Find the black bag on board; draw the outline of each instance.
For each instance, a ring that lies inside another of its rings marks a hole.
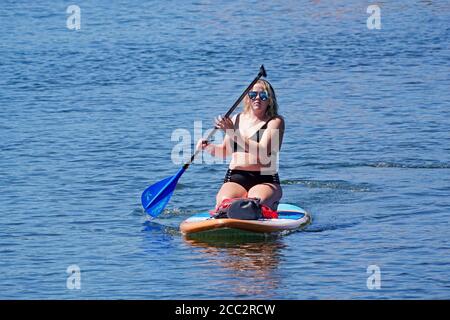
[[[230,218],[244,220],[257,220],[263,217],[260,203],[260,199],[256,198],[245,198],[241,199],[226,199],[219,207],[216,214],[213,217],[217,219],[222,218]]]

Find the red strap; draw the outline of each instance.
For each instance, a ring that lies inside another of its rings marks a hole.
[[[240,199],[242,198],[227,198],[225,199],[224,199],[218,207],[218,208],[214,210],[210,210],[209,212],[212,216],[216,214],[220,209],[224,209],[228,208],[231,204],[233,200]]]
[[[261,205],[262,213],[263,217],[267,219],[276,219],[278,218],[278,214],[277,211],[272,210],[271,208],[265,205]]]

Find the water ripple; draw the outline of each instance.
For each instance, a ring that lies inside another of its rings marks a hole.
[[[357,192],[370,192],[375,190],[375,186],[371,185],[367,183],[363,184],[364,183],[357,184],[346,181],[340,180],[317,180],[295,179],[290,179],[288,180],[282,180],[281,183],[283,185],[302,185],[309,188],[330,189],[343,190]]]

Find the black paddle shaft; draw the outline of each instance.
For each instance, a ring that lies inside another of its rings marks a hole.
[[[251,89],[261,77],[267,77],[267,74],[265,69],[263,65],[261,65],[260,68],[259,72],[257,76],[250,84],[235,102],[233,105],[224,116],[225,118],[229,117],[232,113],[234,111]],[[194,153],[191,157],[191,159],[182,167],[186,170],[189,166],[194,160],[197,155],[201,150],[199,149],[194,152]],[[208,142],[214,134],[215,134],[218,129],[219,128],[214,127],[214,128],[208,135],[206,139]]]

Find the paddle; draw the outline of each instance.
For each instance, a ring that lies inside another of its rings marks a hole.
[[[144,209],[150,216],[157,217],[163,210],[169,201],[175,189],[177,183],[181,176],[193,161],[197,155],[202,150],[197,149],[191,157],[191,159],[173,176],[164,179],[150,186],[142,192],[141,202]],[[223,117],[229,117],[245,96],[261,77],[266,77],[267,75],[263,65],[261,65],[258,75],[245,90]],[[210,141],[211,137],[214,135],[218,128],[215,127],[207,136],[206,141]]]

